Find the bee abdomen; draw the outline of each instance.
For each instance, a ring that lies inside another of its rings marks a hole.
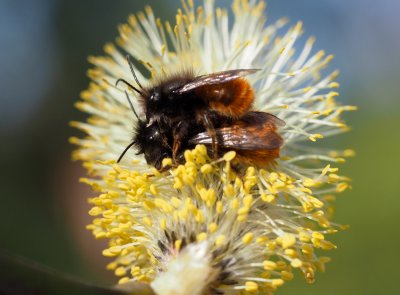
[[[211,109],[222,115],[233,118],[240,118],[250,110],[254,99],[254,91],[250,84],[244,79],[239,78],[225,83],[210,85],[206,87],[202,87],[197,90],[199,96],[205,98],[208,102]]]

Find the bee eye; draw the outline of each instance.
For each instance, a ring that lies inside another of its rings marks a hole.
[[[158,130],[154,130],[151,135],[149,135],[148,139],[150,140],[148,141],[153,141],[157,140],[160,136],[160,132],[159,134]]]
[[[149,100],[152,102],[156,102],[160,101],[161,96],[159,92],[153,92],[150,97]]]

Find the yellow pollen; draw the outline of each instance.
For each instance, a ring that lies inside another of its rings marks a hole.
[[[96,216],[102,214],[103,210],[102,208],[98,207],[94,207],[89,211],[89,215],[94,216]]]
[[[303,181],[303,185],[306,187],[312,187],[316,185],[315,181],[312,179],[308,178]]]
[[[322,139],[323,137],[323,135],[321,134],[313,134],[309,136],[309,139],[314,142],[318,139]]]
[[[216,238],[215,242],[216,246],[221,246],[225,244],[226,238],[224,235],[220,235]]]
[[[95,238],[98,239],[106,238],[107,236],[108,235],[104,232],[99,232],[95,234]]]
[[[204,240],[207,238],[207,234],[204,232],[201,233],[196,236],[196,240],[199,242],[203,241]]]
[[[248,212],[251,210],[247,207],[242,207],[238,209],[238,213],[239,215],[248,214]]]
[[[355,151],[351,149],[346,149],[345,151],[344,149],[343,156],[346,157],[354,157],[355,155]]]
[[[329,85],[330,88],[339,88],[340,86],[341,85],[337,82],[331,82]]]
[[[207,148],[203,145],[196,145],[195,149],[194,151],[200,155],[205,156],[207,156]]]
[[[200,188],[198,191],[200,196],[203,201],[206,201],[207,199],[207,193],[208,191],[204,188]]]
[[[126,277],[121,278],[118,282],[118,284],[124,284],[130,281],[130,278]]]
[[[220,201],[219,200],[216,204],[216,211],[219,215],[220,214],[223,212],[223,203]]]
[[[261,198],[264,202],[271,203],[275,201],[276,197],[274,195],[262,193],[260,197],[261,197]]]
[[[204,216],[202,211],[198,211],[196,215],[195,220],[199,223],[203,223],[204,221]]]
[[[243,183],[240,178],[236,177],[235,179],[235,183],[234,184],[235,188],[240,189],[242,188],[243,184]]]
[[[238,199],[234,199],[233,201],[232,199],[232,208],[237,210],[239,207],[239,200]]]
[[[280,279],[273,279],[271,283],[272,283],[272,286],[277,287],[278,287],[284,284],[284,280]]]
[[[245,284],[245,290],[248,292],[254,292],[258,291],[258,284],[256,282],[248,281]]]
[[[144,200],[143,202],[143,206],[147,209],[145,210],[150,210],[150,211],[154,209],[155,207],[155,206],[154,202],[153,202],[149,200]]]
[[[108,54],[112,55],[116,52],[116,48],[115,47],[112,43],[106,43],[106,45],[104,47],[104,51]]]
[[[329,181],[329,182],[334,183],[332,182],[337,182],[341,179],[340,178],[337,174],[331,173],[331,175],[330,173],[328,177]]]
[[[320,248],[322,248],[324,250],[331,250],[336,248],[336,245],[335,245],[329,241],[324,240],[320,240],[322,241],[319,241]]]
[[[250,233],[246,233],[243,237],[242,240],[244,244],[249,245],[253,239],[254,236],[253,233],[249,232]]]
[[[243,200],[243,205],[248,208],[250,208],[253,201],[253,197],[252,195],[248,195],[244,197]]]
[[[182,243],[182,240],[176,240],[175,243],[175,249],[178,251],[180,251]]]
[[[294,268],[298,268],[302,266],[303,264],[301,260],[297,258],[293,259],[291,262],[291,266]]]
[[[153,184],[151,184],[150,187],[150,191],[154,196],[158,195],[158,191],[155,185]]]
[[[312,238],[320,240],[324,240],[324,238],[325,238],[323,234],[319,232],[313,232],[311,236],[312,236]]]
[[[231,152],[227,152],[223,157],[224,160],[228,162],[232,161],[236,156],[236,152],[234,151],[229,151]]]
[[[211,233],[215,233],[217,231],[218,227],[219,226],[215,223],[210,223],[208,226],[208,231]]]
[[[117,268],[118,264],[116,262],[112,262],[110,263],[105,267],[109,270],[115,270]]]
[[[281,244],[283,249],[284,249],[288,248],[292,246],[296,243],[296,239],[295,235],[291,234],[286,234],[282,236],[281,235],[280,240]]]
[[[160,220],[160,227],[162,230],[166,230],[167,228],[167,220],[164,218]]]
[[[263,244],[269,240],[270,239],[266,236],[260,236],[262,237],[258,237],[256,240],[256,243],[261,244]]]
[[[184,174],[182,177],[182,179],[184,183],[189,185],[193,184],[195,179],[194,180],[194,175],[189,173],[189,172],[188,170],[188,174]]]
[[[263,262],[263,266],[265,270],[275,270],[277,266],[275,262],[267,260]]]
[[[330,166],[330,164],[328,164],[322,171],[322,175],[326,175],[327,173],[331,171]]]
[[[282,271],[281,272],[281,276],[283,280],[288,281],[292,280],[294,277],[293,273],[288,271],[284,271],[286,270]]]
[[[152,220],[148,217],[144,217],[142,220],[142,222],[146,225],[150,227],[152,226]]]
[[[69,140],[70,143],[73,144],[78,145],[80,141],[81,140],[76,137],[70,137]]]
[[[141,271],[140,267],[136,266],[132,266],[134,267],[131,267],[131,271],[130,271],[132,276],[135,277],[139,276],[141,272]]]
[[[308,244],[303,244],[301,247],[302,252],[307,255],[311,255],[314,251],[312,246]]]
[[[319,260],[321,263],[327,263],[331,261],[331,258],[329,257],[320,257]]]
[[[337,92],[332,91],[328,93],[328,97],[326,98],[331,99],[335,97],[339,96],[339,93]]]
[[[310,267],[308,268],[304,271],[305,273],[305,277],[307,282],[309,283],[313,283],[315,281],[315,277],[314,270]]]
[[[186,162],[192,162],[194,157],[193,156],[192,151],[188,150],[187,149],[184,153],[184,155]]]
[[[292,258],[296,258],[298,254],[297,255],[297,251],[291,248],[287,249],[284,250],[285,255],[286,255]]]
[[[173,184],[174,189],[181,189],[183,186],[184,185],[180,178],[176,177],[174,179],[174,186]]]
[[[167,166],[172,166],[173,163],[171,158],[164,158],[162,161],[162,166],[163,168]]]
[[[176,197],[172,197],[170,200],[172,204],[175,208],[179,208],[180,207],[182,203],[181,199],[179,199]]]
[[[271,271],[264,271],[260,273],[260,277],[263,278],[267,279],[271,277]]]
[[[270,182],[272,183],[276,181],[279,177],[277,173],[276,172],[272,172],[271,174],[270,172],[269,178],[268,176]]]
[[[162,210],[166,213],[169,213],[173,211],[173,207],[163,199],[159,198],[156,198],[154,201],[155,206]]]
[[[118,267],[114,272],[116,276],[123,276],[127,274],[125,273],[127,273],[125,268],[123,267]]]
[[[208,174],[212,172],[213,170],[212,166],[210,164],[206,164],[202,166],[200,170],[202,172],[200,173],[207,174]]]
[[[322,208],[324,205],[324,203],[318,199],[314,197],[310,196],[308,196],[308,199],[312,204],[315,208]]]
[[[266,248],[271,251],[274,251],[277,247],[277,245],[275,241],[268,241],[266,244]]]
[[[120,184],[119,183],[118,188],[124,191],[128,191],[132,188],[128,185],[126,184]]]
[[[240,214],[242,215],[238,215],[237,220],[238,222],[242,222],[247,220],[248,216],[247,214]]]
[[[338,192],[342,192],[346,190],[348,187],[349,189],[349,185],[346,183],[339,183],[336,187],[336,191]]]
[[[223,189],[224,193],[227,197],[233,197],[235,195],[235,191],[234,187],[230,184],[226,185]]]
[[[102,251],[102,255],[106,257],[114,257],[118,254],[114,253],[108,249],[106,249]]]

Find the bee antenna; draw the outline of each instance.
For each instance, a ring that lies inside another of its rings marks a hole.
[[[134,90],[141,95],[144,96],[143,92],[142,92],[136,88],[124,79],[120,78],[118,80],[117,78],[117,82],[116,80],[115,86],[118,86],[118,83],[122,82],[123,83]]]
[[[124,156],[127,151],[135,144],[135,141],[132,142],[127,146],[119,157],[117,161],[118,164]]]
[[[133,111],[134,114],[138,121],[140,121],[139,117],[137,113],[138,112],[136,112],[131,100],[130,99],[128,94],[127,91],[124,91],[127,99],[132,111]]]
[[[137,77],[134,70],[132,61],[131,61],[129,53],[126,57],[128,63],[132,74],[136,82],[139,86],[141,90],[144,90],[143,86],[142,86]]]

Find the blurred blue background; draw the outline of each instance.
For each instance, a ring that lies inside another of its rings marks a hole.
[[[180,6],[179,0],[159,1],[120,0],[116,1],[98,0],[75,1],[61,0],[0,0],[0,7],[0,154],[1,180],[0,249],[5,249],[93,282],[114,283],[113,275],[104,270],[106,259],[101,257],[102,243],[94,240],[84,226],[88,223],[86,198],[90,195],[90,190],[76,181],[83,172],[79,164],[70,162],[70,154],[73,147],[68,144],[67,138],[78,133],[67,125],[70,120],[81,120],[85,116],[73,108],[73,104],[89,83],[86,72],[89,67],[87,55],[103,55],[103,45],[117,37],[117,25],[124,22],[130,13],[139,12],[147,4],[152,6],[157,16],[173,21],[176,9]],[[302,19],[305,29],[305,36],[317,36],[316,49],[323,49],[336,56],[330,68],[340,68],[341,101],[359,106],[359,111],[345,117],[353,128],[352,132],[332,139],[328,143],[338,148],[353,147],[357,152],[357,157],[350,159],[342,169],[343,173],[353,178],[353,189],[338,197],[336,221],[352,225],[348,231],[340,233],[333,238],[340,248],[328,254],[334,258],[325,274],[318,274],[316,283],[310,286],[301,279],[297,279],[281,288],[277,294],[337,294],[348,295],[396,294],[400,243],[400,174],[398,169],[400,162],[400,94],[400,1],[344,0],[269,0],[267,12],[270,22],[287,15],[293,23]],[[230,1],[216,1],[222,6],[228,5]]]

